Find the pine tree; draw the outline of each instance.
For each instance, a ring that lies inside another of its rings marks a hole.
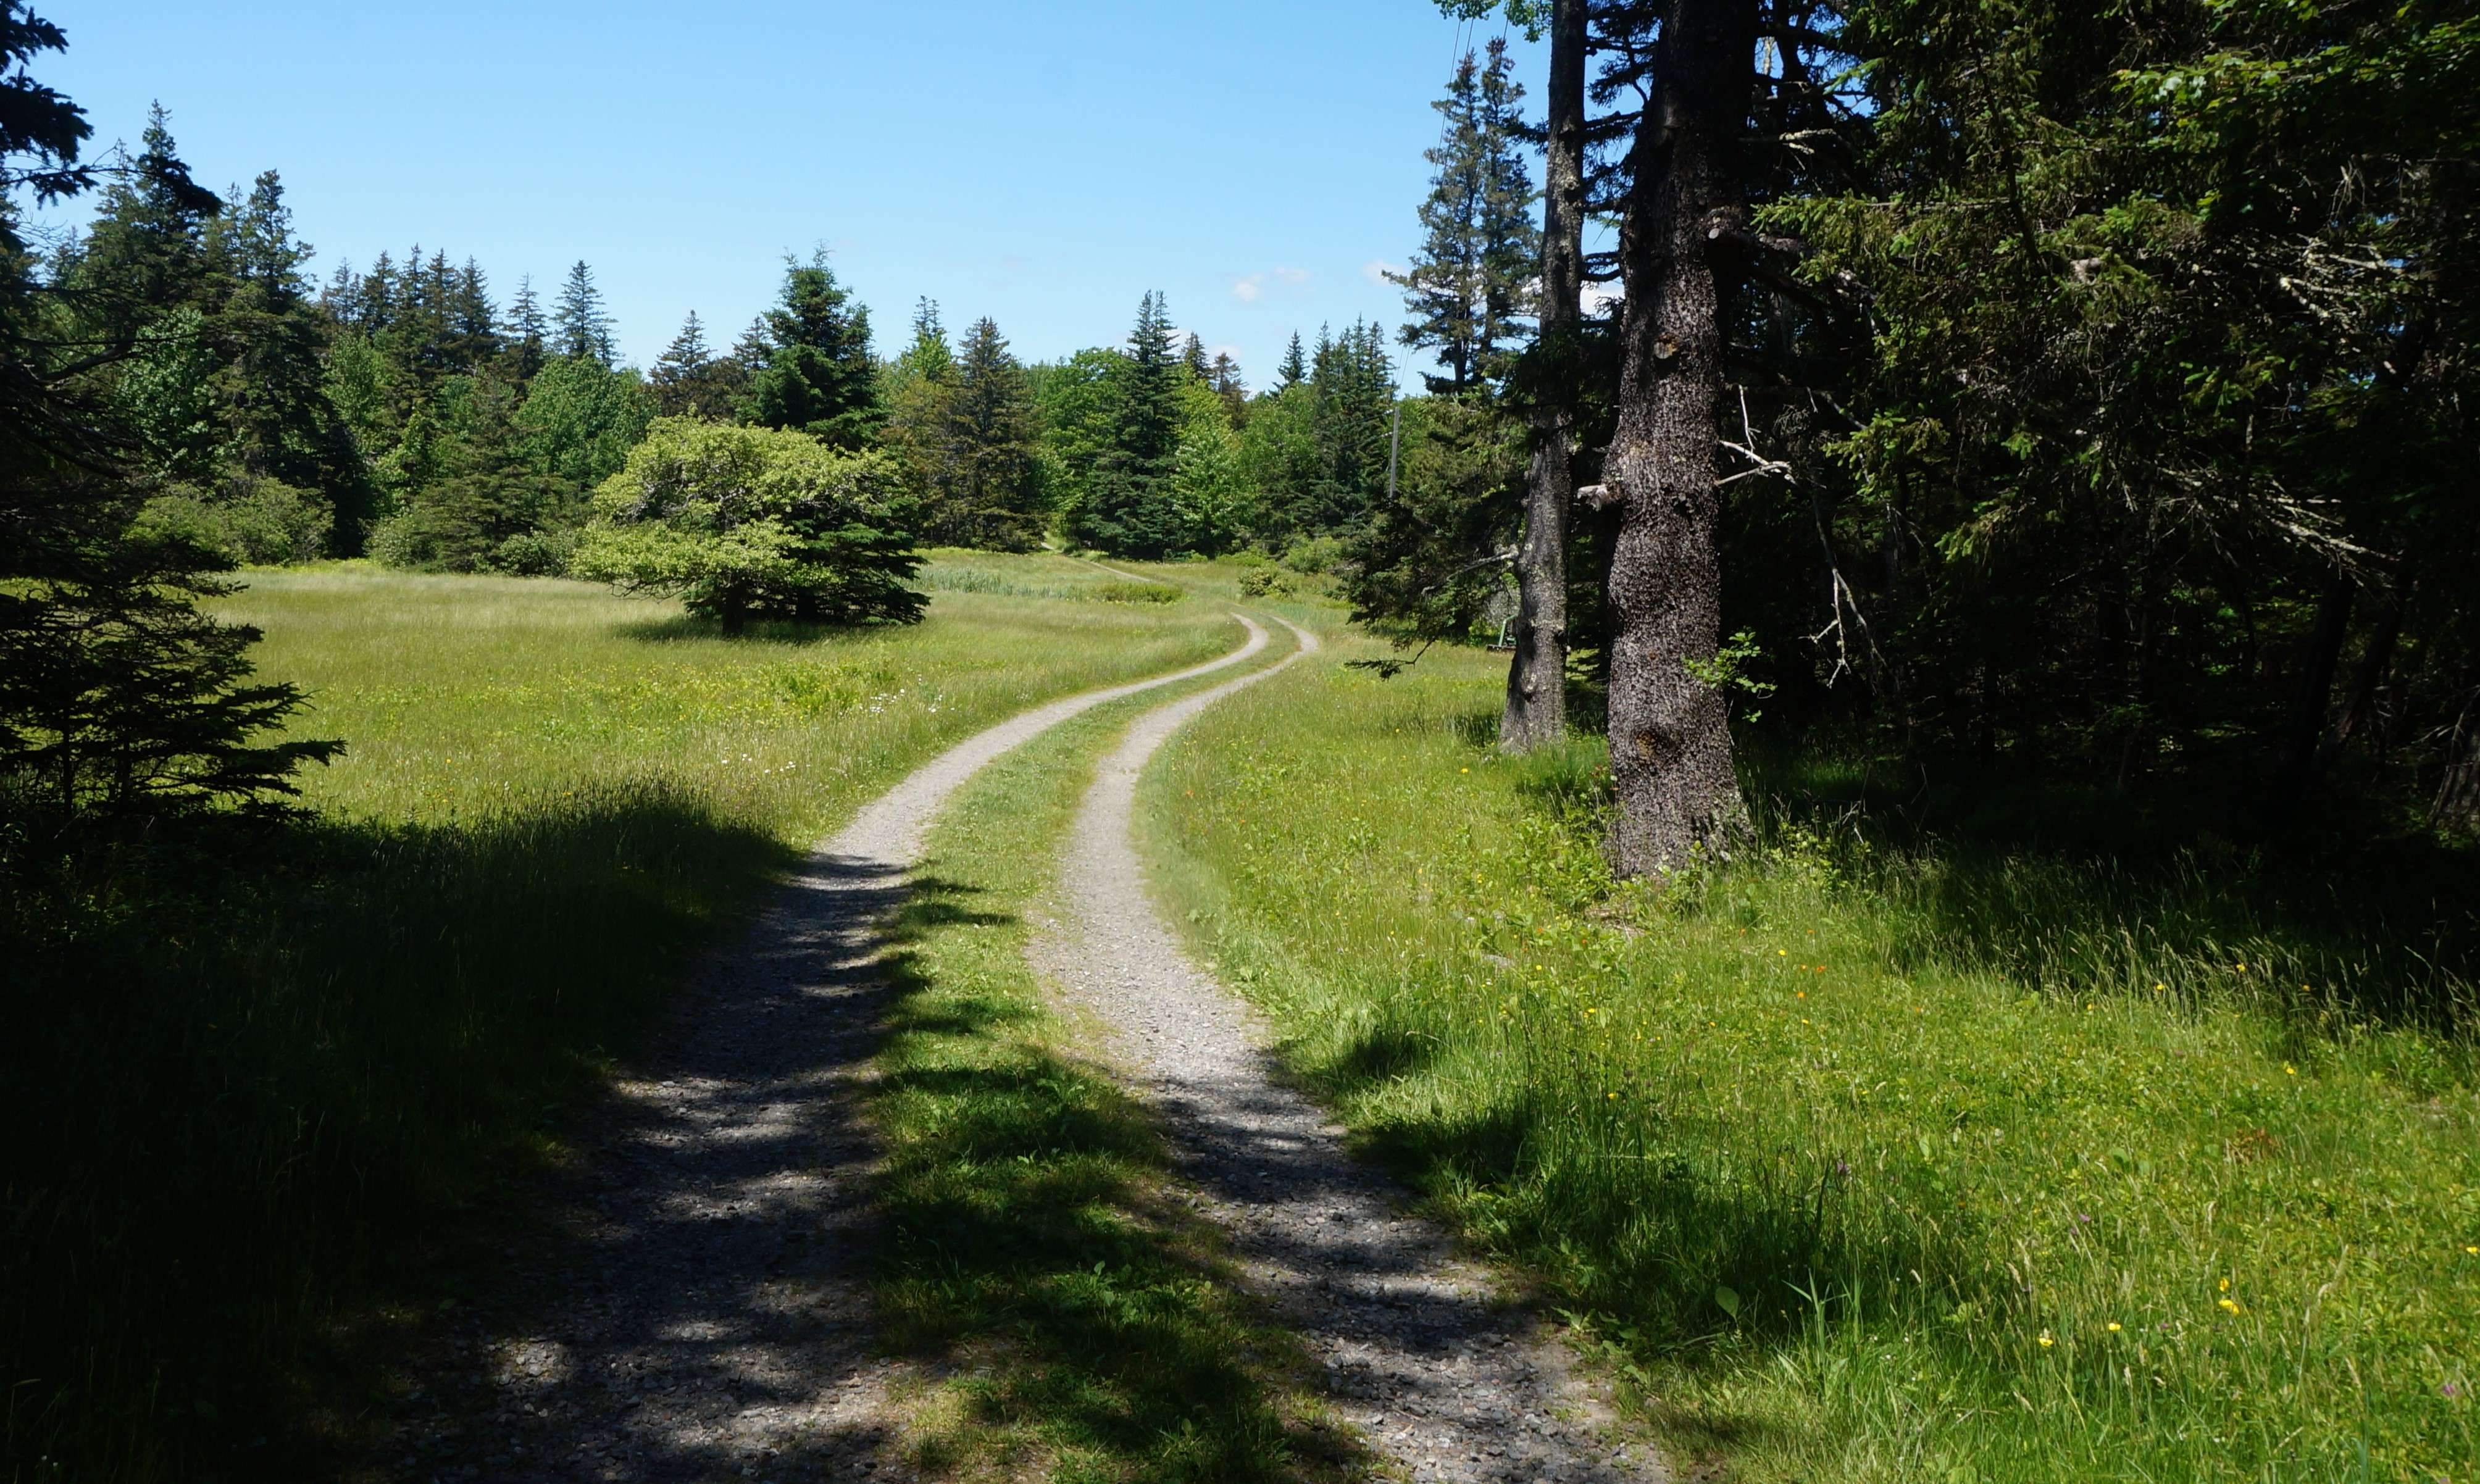
[[[1299,333],[1295,331],[1291,336],[1282,360],[1279,365],[1274,393],[1279,394],[1305,382],[1308,375],[1308,365]]]
[[[650,381],[661,416],[685,417],[710,420],[726,416],[730,407],[721,391],[720,363],[709,351],[701,320],[693,310],[653,369]]]
[[[1126,362],[1112,410],[1109,446],[1098,461],[1084,500],[1072,516],[1070,532],[1075,539],[1113,554],[1153,558],[1171,553],[1179,540],[1180,524],[1169,484],[1175,466],[1182,426],[1176,381],[1178,363],[1164,301],[1158,293],[1149,292],[1142,300],[1138,319],[1127,344]]]
[[[497,326],[496,313],[490,298],[487,278],[476,261],[470,256],[458,270],[451,290],[446,321],[452,362],[460,371],[472,373],[496,361],[503,348]]]
[[[934,539],[992,549],[1024,550],[1039,545],[1046,499],[1032,397],[1024,371],[993,320],[985,317],[969,328],[953,373],[954,388],[947,400],[946,441],[953,472],[944,507],[932,512]]]
[[[1200,336],[1191,331],[1184,339],[1181,354],[1181,363],[1186,370],[1199,383],[1211,384],[1212,369]]]
[[[592,360],[607,369],[616,357],[612,319],[604,309],[602,295],[588,265],[581,259],[571,267],[553,313],[553,345],[557,354]]]
[[[503,334],[503,341],[516,379],[521,386],[530,381],[540,369],[547,355],[550,327],[529,275],[525,275],[513,299]]]
[[[1446,118],[1445,140],[1425,155],[1435,168],[1430,195],[1418,213],[1427,237],[1409,270],[1389,278],[1406,288],[1410,319],[1400,332],[1406,345],[1434,348],[1447,374],[1425,378],[1434,394],[1461,395],[1505,373],[1507,342],[1521,332],[1514,320],[1527,308],[1528,281],[1538,269],[1539,235],[1527,213],[1534,196],[1520,151],[1522,88],[1511,79],[1512,63],[1502,42],[1492,42],[1486,66],[1472,53],[1461,59],[1445,98],[1434,105]]]
[[[763,314],[755,351],[762,353],[742,401],[743,416],[758,425],[804,430],[839,448],[859,449],[875,444],[885,420],[866,311],[837,282],[821,248],[807,265],[788,258],[783,291],[776,306]]]

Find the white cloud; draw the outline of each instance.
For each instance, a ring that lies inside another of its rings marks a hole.
[[[1295,288],[1307,284],[1313,276],[1309,270],[1291,267],[1280,267],[1268,270],[1250,273],[1233,281],[1231,293],[1242,303],[1255,303],[1264,297],[1271,287]]]
[[[1624,294],[1620,286],[1615,283],[1587,283],[1580,289],[1580,303],[1584,313],[1599,316],[1610,306],[1624,301]]]
[[[1400,266],[1389,263],[1382,259],[1375,259],[1363,266],[1362,273],[1371,283],[1383,285],[1389,282],[1388,274],[1402,274],[1406,269]]]

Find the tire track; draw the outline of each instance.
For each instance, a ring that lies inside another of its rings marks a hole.
[[[1038,969],[1109,1030],[1119,1055],[1169,1119],[1187,1178],[1204,1193],[1204,1213],[1228,1232],[1241,1266],[1325,1365],[1335,1409],[1415,1482],[1656,1484],[1670,1476],[1642,1446],[1606,1441],[1609,1414],[1571,1370],[1566,1351],[1532,1316],[1499,1302],[1486,1273],[1458,1258],[1441,1228],[1403,1214],[1407,1191],[1348,1157],[1338,1127],[1279,1078],[1262,1019],[1191,961],[1150,901],[1131,836],[1136,786],[1146,763],[1181,726],[1224,698],[1279,673],[1319,648],[1315,637],[1286,621],[1302,647],[1278,664],[1145,713],[1099,768],[1068,841],[1061,884],[1066,915],[1032,949]]]
[[[1246,663],[1269,645],[1262,626],[1235,613],[1248,637],[1235,651],[1199,667],[1048,703],[974,735],[911,774],[811,856],[736,945],[705,959],[649,1038],[650,1050],[581,1134],[576,1170],[551,1193],[557,1210],[550,1234],[507,1250],[501,1293],[452,1341],[449,1358],[427,1370],[393,1445],[365,1478],[671,1484],[730,1478],[902,1478],[913,1471],[893,1455],[887,1392],[897,1368],[870,1352],[866,1318],[866,1176],[876,1153],[858,1085],[877,1048],[887,990],[880,965],[885,921],[900,903],[936,814],[959,787],[999,755],[1098,705]]]

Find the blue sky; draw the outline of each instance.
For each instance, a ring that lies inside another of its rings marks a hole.
[[[725,345],[773,294],[784,253],[827,244],[839,274],[870,307],[881,350],[899,348],[917,295],[939,299],[951,329],[988,313],[1028,361],[1121,339],[1146,289],[1165,290],[1176,323],[1239,355],[1253,385],[1267,381],[1288,334],[1363,316],[1396,323],[1401,296],[1372,269],[1408,257],[1438,123],[1432,109],[1462,35],[1429,0],[1094,0],[891,4],[526,0],[365,5],[301,0],[37,0],[71,41],[38,72],[87,109],[100,142],[138,137],[150,100],[161,100],[199,181],[217,188],[280,169],[302,235],[319,248],[319,271],[419,243],[479,260],[504,302],[524,272],[547,289],[581,256],[594,265],[631,360],[650,362],[693,307]],[[1518,35],[1519,77],[1537,79],[1541,66]]]

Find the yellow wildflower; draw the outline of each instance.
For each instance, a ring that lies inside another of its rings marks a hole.
[[[2221,1308],[2234,1315],[2240,1313],[2240,1307],[2237,1301],[2225,1297],[2218,1301]]]
[[[2106,1324],[2107,1331],[2113,1333],[2119,1333],[2122,1329],[2122,1325],[2118,1322],[2112,1321]]]
[[[2052,1334],[2045,1329],[2038,1338],[2038,1343],[2045,1348],[2054,1346],[2055,1343]]]

